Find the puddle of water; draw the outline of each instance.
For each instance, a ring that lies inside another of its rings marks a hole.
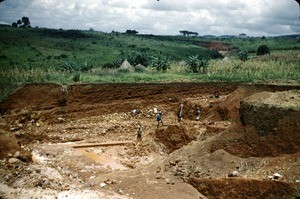
[[[95,153],[88,150],[88,148],[76,148],[74,149],[80,152],[87,157],[88,157],[94,160],[94,161],[103,165],[111,167],[111,169],[116,170],[124,170],[129,169],[123,165],[124,164],[119,163],[115,160],[116,158],[115,154],[116,150],[116,149],[109,150],[113,152],[112,153],[108,153],[106,152],[101,155]]]

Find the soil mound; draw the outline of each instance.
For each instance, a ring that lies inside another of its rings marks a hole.
[[[287,131],[282,131],[281,134],[288,134],[284,136],[292,136],[289,134],[300,134],[295,131],[299,131],[300,119],[300,90],[291,90],[291,91],[271,93],[272,92],[263,92],[255,94],[241,101],[241,122],[245,125],[252,125],[259,134],[264,135],[274,131],[275,130],[280,127],[288,125]]]
[[[176,125],[171,125],[166,128],[162,128],[156,129],[155,133],[154,135],[156,139],[164,145],[168,153],[170,153],[186,145],[191,142],[191,141],[196,139],[196,137],[187,133],[188,132],[186,128],[184,126]]]
[[[209,198],[227,199],[229,198],[242,199],[246,198],[269,199],[295,198],[295,187],[288,183],[279,181],[267,181],[243,179],[232,178],[216,179],[211,179],[189,178],[189,183],[205,196]]]
[[[31,161],[31,154],[28,152],[22,149],[20,145],[18,144],[17,140],[14,136],[10,135],[9,136],[4,134],[1,131],[0,136],[0,159],[6,158],[10,158],[12,157],[17,158],[23,161]]]
[[[237,124],[233,127],[217,137],[215,141],[212,145],[211,152],[219,149],[223,149],[232,154],[242,157],[248,157],[253,156],[255,157],[278,156],[282,154],[292,154],[300,151],[300,136],[299,132],[300,126],[300,107],[298,106],[300,103],[299,91],[288,91],[284,92],[275,92],[277,93],[264,92],[255,94],[247,98],[242,101],[240,110],[241,116],[241,121],[243,125]]]
[[[264,91],[271,92],[281,91],[285,91],[295,89],[300,89],[297,87],[290,86],[260,85],[251,85],[243,84],[245,85],[240,85],[236,90],[228,95],[225,100],[223,100],[219,103],[215,104],[209,111],[210,111],[210,116],[206,119],[222,120],[226,120],[239,121],[240,117],[240,109],[241,101],[246,98],[256,93],[260,93]],[[260,97],[256,97],[257,100]]]
[[[0,155],[0,159],[5,158],[6,158],[8,154],[13,154],[17,151],[21,150],[21,148],[18,143],[17,144],[16,138],[12,138],[2,134],[0,134],[0,142],[1,146]]]

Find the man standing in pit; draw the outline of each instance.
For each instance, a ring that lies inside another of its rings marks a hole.
[[[161,123],[163,127],[163,125],[162,114],[160,110],[156,115],[156,121],[158,122],[157,127],[158,129],[159,127],[159,123]]]
[[[200,121],[199,120],[201,117],[201,112],[199,107],[197,107],[195,113],[195,117],[196,121]]]
[[[138,122],[137,135],[137,141],[142,141],[142,128],[140,124]]]
[[[180,123],[182,119],[183,113],[183,104],[180,104],[177,115],[178,117],[178,122]]]

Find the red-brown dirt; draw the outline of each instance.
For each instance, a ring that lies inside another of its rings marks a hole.
[[[300,135],[299,131],[300,127],[300,112],[299,108],[300,94],[298,90],[293,90],[286,92],[278,92],[274,93],[270,92],[265,92],[257,93],[241,101],[240,116],[243,126],[239,123],[226,131],[216,139],[212,146],[212,151],[220,149],[224,149],[230,153],[236,155],[243,157],[249,157],[253,156],[257,157],[276,156],[283,154],[292,154],[300,151]]]
[[[254,189],[259,185],[259,196],[267,198],[282,196],[289,198],[295,197],[300,176],[299,163],[299,123],[297,111],[270,106],[259,106],[255,103],[269,95],[257,93],[285,91],[282,100],[275,96],[270,104],[276,101],[298,102],[298,98],[290,98],[290,90],[299,90],[300,86],[226,83],[166,83],[164,84],[77,84],[66,86],[51,84],[32,84],[24,86],[0,103],[0,137],[1,154],[0,169],[0,198],[10,198],[36,196],[48,196],[56,199],[61,194],[70,197],[76,194],[82,197],[107,198],[193,198],[249,198],[253,197]],[[89,157],[69,146],[67,142],[84,143],[106,142],[109,141],[135,141],[123,146],[87,148],[83,150]],[[11,153],[18,151],[31,153],[33,162],[28,162],[21,158],[19,163],[9,163],[8,151],[13,144],[14,149]],[[153,112],[154,108],[162,111],[165,126],[158,128]],[[176,117],[178,107],[183,102],[183,120],[179,125]],[[138,122],[143,128],[142,142],[136,142],[137,127]],[[228,173],[235,170],[239,172],[239,179],[227,179]],[[195,121],[195,107],[201,107],[201,120]],[[129,112],[134,109],[140,109],[143,113],[139,116],[133,117]],[[271,121],[259,125],[255,125],[260,122],[258,114]],[[271,178],[275,173],[281,173],[280,182]],[[254,106],[258,111],[252,113]],[[94,157],[98,162],[93,161],[90,157]],[[279,190],[279,184],[285,192]]]
[[[177,125],[169,125],[169,126],[165,128],[161,128],[156,130],[154,135],[156,139],[160,142],[165,146],[168,153],[170,153],[186,145],[191,142],[191,141],[196,139],[197,138],[193,135],[188,133],[187,129],[183,126]]]
[[[234,178],[234,179],[230,178],[220,179],[204,179],[190,178],[189,183],[193,185],[198,191],[202,193],[207,197],[212,199],[216,198],[221,199],[226,199],[230,198],[241,199],[247,198],[248,199],[279,199],[290,198],[290,196],[294,194],[294,188],[291,184],[283,182],[277,181],[266,181],[243,179]]]

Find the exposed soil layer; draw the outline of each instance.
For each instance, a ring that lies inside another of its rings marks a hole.
[[[266,181],[243,179],[233,178],[217,179],[204,179],[190,178],[189,181],[196,189],[204,195],[209,198],[227,199],[229,198],[242,199],[246,198],[265,199],[271,199],[296,198],[294,187],[288,183],[277,181]]]
[[[243,157],[249,157],[253,156],[257,157],[276,156],[283,154],[292,154],[300,151],[300,108],[299,110],[300,95],[299,90],[291,90],[287,92],[263,92],[254,94],[249,97],[242,100],[240,109],[241,119],[243,125],[237,124],[220,135],[215,141],[212,146],[212,151],[220,149],[224,149],[230,153],[236,155]]]
[[[187,130],[184,126],[176,125],[169,125],[168,127],[164,128],[157,129],[155,132],[155,138],[156,138],[165,146],[168,153],[170,153],[186,145],[191,142],[191,141],[196,139],[196,136],[194,135],[189,134]]]
[[[300,171],[299,166],[300,151],[299,122],[299,94],[300,86],[223,83],[167,83],[163,84],[78,84],[66,86],[51,84],[32,84],[24,86],[0,103],[0,198],[44,197],[53,198],[73,197],[77,196],[83,198],[235,198],[294,198],[299,192]],[[123,145],[111,146],[87,147],[79,150],[71,147],[75,144],[94,143],[128,143]],[[164,126],[156,127],[155,110],[162,110]],[[176,118],[179,104],[183,104],[183,117],[180,124]],[[142,127],[142,141],[137,141],[137,129],[139,123]],[[201,110],[200,120],[195,119],[195,111],[198,106]],[[132,109],[140,109],[142,114],[131,115]],[[238,173],[236,178],[228,177],[230,173]]]

